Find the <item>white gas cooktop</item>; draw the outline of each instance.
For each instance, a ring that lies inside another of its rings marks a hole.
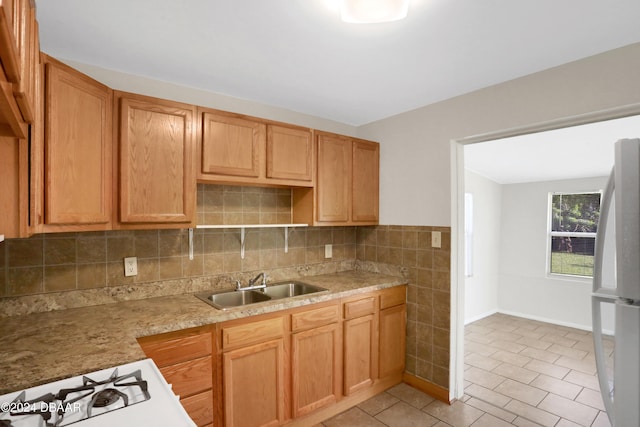
[[[73,425],[80,427],[103,427],[110,426],[127,427],[156,426],[195,427],[195,423],[189,417],[151,359],[147,359],[112,368],[106,369],[0,396],[0,427],[53,427]]]

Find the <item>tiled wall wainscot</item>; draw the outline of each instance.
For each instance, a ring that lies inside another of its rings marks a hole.
[[[444,388],[449,389],[450,285],[450,227],[406,226],[377,226],[373,227],[357,227],[357,249],[356,256],[361,268],[389,272],[394,269],[409,280],[407,303],[407,331],[406,372],[427,380]],[[431,248],[431,231],[440,231],[442,236],[441,248]]]

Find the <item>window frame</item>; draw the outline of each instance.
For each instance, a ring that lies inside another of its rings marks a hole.
[[[547,232],[546,241],[547,245],[546,258],[546,276],[561,279],[581,280],[592,284],[593,276],[589,276],[554,272],[551,271],[552,265],[552,243],[553,237],[569,237],[592,238],[595,240],[598,232],[564,232],[552,231],[553,221],[553,197],[557,195],[600,194],[600,203],[602,203],[604,190],[600,189],[591,191],[553,191],[548,193],[547,212]]]

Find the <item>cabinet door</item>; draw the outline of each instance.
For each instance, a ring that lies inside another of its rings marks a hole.
[[[340,395],[340,374],[341,366],[340,359],[341,353],[339,323],[332,324],[302,332],[292,334],[292,392],[293,414],[294,418],[304,415],[326,405],[336,402]]]
[[[310,131],[306,129],[299,129],[273,125],[269,125],[267,137],[267,160],[266,177],[272,179],[280,179],[306,181],[311,181],[313,176],[313,166],[314,160],[313,139]]]
[[[266,128],[264,124],[241,118],[209,113],[203,113],[203,124],[200,157],[200,176],[215,175],[259,178],[263,166]]]
[[[18,34],[17,44],[19,57],[20,77],[18,83],[14,88],[15,97],[25,121],[29,123],[33,123],[36,115],[35,92],[36,67],[38,66],[39,56],[39,50],[38,31],[35,8],[29,0],[22,0],[18,2],[20,10],[18,14],[20,18],[18,24]]]
[[[165,223],[186,224],[193,223],[196,185],[193,169],[194,152],[193,148],[194,132],[193,119],[195,115],[195,108],[189,105],[128,94],[124,94],[120,100],[119,145],[119,204],[120,222],[126,224],[158,224]]]
[[[111,216],[112,160],[112,91],[107,87],[72,69],[51,60],[46,65],[45,134],[45,230],[47,225],[81,225],[78,230],[97,230],[109,228]],[[73,227],[65,229],[71,231]]]
[[[213,392],[211,390],[184,398],[181,398],[180,402],[190,417],[199,427],[212,426],[214,417],[213,410]]]
[[[0,2],[0,18],[2,22],[0,25],[0,56],[4,73],[8,81],[15,83],[19,81],[20,77],[20,64],[18,39],[20,39],[20,34],[24,0],[4,0]]]
[[[0,234],[7,238],[28,237],[27,233],[28,189],[28,171],[29,153],[27,141],[14,138],[0,136],[0,206],[2,206],[2,213],[0,217]]]
[[[168,383],[172,385],[172,391],[180,397],[180,402],[194,422],[199,426],[207,426],[213,423],[214,417],[214,407],[213,388],[215,372],[214,365],[216,358],[212,355],[213,347],[212,337],[209,326],[139,338],[138,341],[144,352],[160,369],[162,375]]]
[[[317,193],[317,221],[322,222],[345,222],[349,220],[351,194],[350,190],[352,163],[350,140],[338,136],[328,135],[318,135],[318,170]]]
[[[406,310],[406,304],[396,306],[379,311],[379,377],[382,379],[395,374],[400,374],[404,371],[405,357]]]
[[[344,321],[344,394],[349,395],[372,385],[375,375],[374,369],[375,365],[376,346],[375,333],[375,316],[373,314],[365,316]]]
[[[208,356],[160,368],[161,373],[168,383],[172,385],[172,389],[174,393],[182,398],[203,392],[212,389],[212,381],[213,375],[212,371],[213,365],[211,357]]]
[[[284,402],[285,398],[284,383],[285,356],[283,338],[227,352],[223,356],[224,420],[227,427],[277,426],[284,421]]]
[[[352,204],[352,221],[360,223],[372,223],[377,224],[379,219],[379,144],[367,141],[355,140],[352,147],[353,153],[353,163]]]

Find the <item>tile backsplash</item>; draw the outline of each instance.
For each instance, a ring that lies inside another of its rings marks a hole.
[[[307,228],[289,228],[288,252],[284,251],[284,228],[268,228],[246,229],[244,260],[240,255],[240,229],[194,229],[194,258],[189,260],[188,230],[154,230],[40,234],[27,239],[10,239],[0,245],[0,297],[8,297],[119,286],[223,274],[232,275],[253,271],[355,259],[355,227],[311,227]],[[197,218],[200,224],[266,224],[291,223],[291,191],[287,189],[202,185],[198,186]],[[125,277],[123,259],[132,256],[138,257],[138,276]],[[333,244],[333,257],[329,261],[324,258],[324,244]]]
[[[360,269],[402,276],[408,279],[406,371],[448,389],[449,374],[450,292],[450,227],[380,226],[369,227],[322,227],[290,228],[288,253],[284,251],[284,228],[246,229],[244,260],[240,256],[240,229],[198,229],[194,231],[194,258],[189,260],[188,230],[118,231],[44,234],[25,239],[10,239],[0,244],[0,316],[109,302],[115,300],[140,298],[232,286],[233,279],[244,279],[265,269],[275,280],[352,269]],[[198,224],[267,224],[291,222],[291,190],[285,189],[207,185],[198,185]],[[138,276],[124,277],[123,257],[138,257]],[[431,248],[431,231],[442,232],[442,248]],[[325,244],[333,244],[333,259],[324,259]]]
[[[407,323],[406,372],[428,380],[448,390],[449,384],[450,293],[450,227],[382,226],[357,228],[357,248],[356,257],[361,268],[374,270],[380,266],[394,266],[409,282],[407,300]],[[431,231],[440,231],[442,236],[441,248],[431,248]]]

